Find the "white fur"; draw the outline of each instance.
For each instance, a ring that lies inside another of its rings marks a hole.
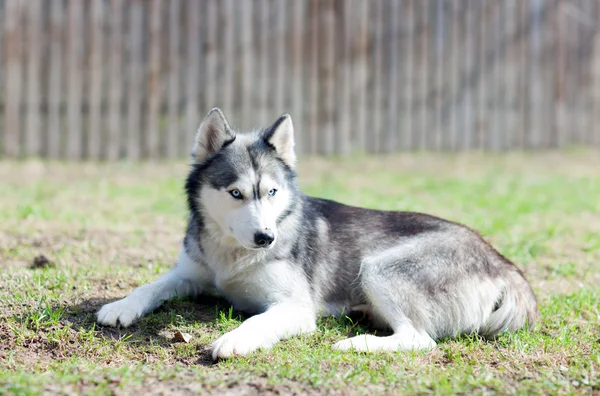
[[[343,350],[348,350],[352,349],[356,351],[368,352],[381,351],[399,351],[422,350],[428,350],[434,348],[436,344],[434,340],[426,333],[422,331],[418,331],[410,325],[406,324],[400,328],[396,329],[393,335],[384,337],[380,337],[372,335],[364,334],[340,341],[333,345],[334,349]]]
[[[257,178],[252,169],[248,169],[239,179],[236,183],[221,190],[214,189],[210,186],[206,186],[201,190],[199,203],[207,214],[219,227],[219,231],[227,238],[233,237],[242,246],[247,249],[256,249],[257,247],[254,242],[254,235],[258,232],[269,230],[275,234],[275,240],[269,248],[274,247],[277,240],[277,219],[285,209],[289,198],[289,191],[279,185],[267,175],[262,176],[260,186],[260,200],[251,199],[253,192],[252,188],[257,182]],[[231,196],[229,192],[234,189],[239,190],[246,199],[238,200]],[[273,197],[267,193],[272,189],[278,190]]]
[[[310,307],[291,300],[275,304],[262,314],[256,315],[244,321],[240,327],[222,336],[212,344],[212,359],[227,358],[237,355],[245,355],[260,348],[269,348],[280,340],[294,335],[313,332],[316,328],[314,311]]]
[[[175,268],[152,283],[139,287],[128,296],[118,301],[103,306],[97,314],[98,323],[105,325],[116,326],[118,322],[124,327],[128,327],[136,320],[159,306],[164,301],[176,296],[184,296],[195,295],[205,290],[209,285],[212,274],[206,269],[194,263],[183,248]]]

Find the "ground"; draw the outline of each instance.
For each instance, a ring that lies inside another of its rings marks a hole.
[[[333,342],[370,330],[362,318],[327,318],[320,321],[317,333],[284,341],[270,351],[260,351],[247,357],[212,363],[207,346],[221,334],[238,326],[242,319],[225,301],[206,298],[171,301],[127,330],[96,326],[94,314],[102,304],[123,297],[136,287],[156,278],[172,266],[182,239],[186,216],[182,184],[187,171],[185,161],[179,163],[111,164],[81,164],[0,161],[0,394],[73,393],[157,394],[198,393],[240,394],[273,393],[343,394],[388,393],[600,393],[600,151],[575,151],[559,154],[412,154],[371,158],[359,156],[343,160],[303,159],[298,175],[303,189],[309,194],[373,208],[422,211],[463,223],[476,229],[525,271],[538,296],[542,315],[534,330],[502,335],[495,341],[485,341],[473,336],[442,340],[432,352],[363,354],[333,351]],[[178,330],[193,336],[187,344],[174,336]]]

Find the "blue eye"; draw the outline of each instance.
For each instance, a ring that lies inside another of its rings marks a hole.
[[[237,199],[242,199],[243,197],[241,193],[238,189],[234,189],[230,191],[229,190],[230,195],[234,198]]]
[[[277,191],[277,189],[271,189],[270,191],[269,189],[268,195],[272,197],[273,195],[274,197]]]

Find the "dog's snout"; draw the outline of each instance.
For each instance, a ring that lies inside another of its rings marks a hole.
[[[274,234],[271,230],[267,229],[266,230],[259,232],[255,233],[254,237],[254,241],[257,246],[265,248],[271,245],[275,239],[275,235]]]

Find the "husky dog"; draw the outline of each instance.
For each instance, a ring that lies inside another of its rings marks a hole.
[[[210,111],[198,129],[192,153],[192,167],[185,185],[189,210],[187,231],[176,267],[153,283],[139,287],[124,299],[103,306],[98,313],[99,324],[128,326],[172,297],[215,292],[229,300],[237,309],[256,314],[243,322],[240,327],[220,337],[212,346],[213,359],[247,354],[259,348],[269,348],[282,339],[315,330],[318,315],[335,315],[356,310],[368,313],[375,323],[394,331],[390,336],[361,335],[337,342],[334,347],[341,350],[376,351],[427,349],[434,347],[438,338],[474,332],[487,337],[533,325],[539,314],[534,292],[521,271],[473,231],[461,225],[425,214],[368,210],[303,195],[298,189],[295,170],[294,131],[290,116],[284,115],[266,130],[241,133],[233,131],[220,109]]]

